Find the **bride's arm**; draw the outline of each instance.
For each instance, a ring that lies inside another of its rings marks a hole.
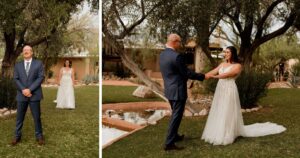
[[[234,77],[236,76],[241,72],[242,68],[241,64],[238,64],[234,65],[230,71],[226,73],[220,74],[212,77],[215,78],[223,79],[225,78]]]
[[[62,75],[63,68],[61,68],[59,72],[58,79],[58,80],[57,84],[60,85],[60,82]]]
[[[212,76],[217,75],[220,68],[223,63],[220,63],[222,64],[218,64],[220,65],[218,66],[212,70],[206,73],[206,75],[208,75]]]
[[[72,77],[73,87],[75,84],[75,78],[74,75],[75,77],[74,73],[75,75],[74,71],[75,72],[74,68],[72,68],[71,79]]]

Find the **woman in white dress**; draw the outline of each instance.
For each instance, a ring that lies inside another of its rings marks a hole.
[[[72,64],[70,60],[66,60],[63,67],[60,70],[58,82],[59,82],[59,86],[57,96],[57,104],[56,108],[75,109],[75,105],[74,88],[74,71],[72,67]]]
[[[205,141],[214,145],[225,145],[233,143],[236,137],[240,136],[249,137],[256,137],[273,134],[280,133],[287,129],[283,126],[268,122],[264,123],[257,123],[250,125],[244,126],[243,118],[242,116],[238,90],[235,81],[242,69],[242,66],[238,62],[237,50],[232,46],[225,48],[225,56],[226,62],[221,63],[220,65],[211,71],[206,74],[211,78],[215,78],[219,79],[214,95],[210,111],[208,117],[201,139],[205,140]]]

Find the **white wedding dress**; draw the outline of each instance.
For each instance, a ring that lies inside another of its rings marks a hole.
[[[201,139],[206,140],[204,141],[216,145],[225,145],[233,143],[236,137],[240,136],[249,137],[256,137],[274,134],[281,133],[287,129],[283,126],[268,122],[264,123],[257,123],[249,125],[244,125],[240,104],[239,96],[237,87],[235,82],[235,78],[227,78],[225,79],[219,79],[214,96],[211,107],[208,117]],[[233,65],[225,67],[221,66],[219,70],[219,74],[227,72],[231,69]]]
[[[57,98],[57,104],[56,108],[74,109],[75,109],[75,103],[74,90],[72,80],[72,68],[66,71],[64,67],[62,71],[62,76],[60,81],[60,85],[58,89]]]

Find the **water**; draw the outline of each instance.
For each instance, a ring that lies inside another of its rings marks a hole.
[[[151,125],[156,124],[156,122],[165,116],[167,112],[167,110],[145,110],[147,111],[135,112],[119,112],[111,111],[105,113],[108,114],[109,117],[118,119],[126,121],[132,123],[144,126],[144,125],[153,124]]]

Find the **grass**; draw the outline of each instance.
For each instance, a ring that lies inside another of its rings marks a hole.
[[[135,86],[113,86],[103,85],[102,88],[102,96],[103,100],[102,102],[103,104],[112,103],[132,102],[136,102],[153,101],[162,101],[162,99],[158,97],[150,98],[144,99],[146,98],[138,98],[133,96],[132,94],[137,87]]]
[[[145,158],[160,157],[176,157],[180,158],[185,157],[192,157],[218,158],[220,157],[237,158],[241,157],[246,158],[267,157],[265,158],[280,157],[300,157],[299,148],[300,150],[300,116],[300,89],[270,89],[268,95],[260,100],[260,104],[265,108],[257,112],[244,114],[244,120],[245,124],[250,124],[258,122],[264,122],[271,121],[283,125],[288,129],[284,133],[280,134],[254,138],[248,138],[240,137],[232,144],[225,146],[214,146],[205,142],[200,139],[207,117],[198,117],[184,118],[181,124],[180,132],[186,135],[185,140],[177,144],[180,146],[184,146],[186,148],[181,151],[176,151],[166,152],[162,150],[168,125],[169,118],[164,118],[156,126],[149,126],[144,129],[133,134],[119,141],[103,150],[103,158],[107,158],[120,157],[124,158],[128,157],[132,158],[141,157]]]
[[[75,88],[76,106],[76,110],[64,110],[55,108],[56,104],[52,102],[56,97],[57,88],[43,88],[44,94],[44,99],[41,103],[43,130],[46,142],[45,146],[38,146],[35,140],[34,131],[34,126],[31,114],[27,112],[22,132],[23,134],[21,143],[16,146],[10,146],[9,144],[14,137],[15,123],[15,117],[0,120],[0,157],[7,157],[11,158],[16,157],[26,157],[30,158],[41,157],[53,158],[76,157],[99,157],[99,90],[98,86],[88,86],[82,87]]]

